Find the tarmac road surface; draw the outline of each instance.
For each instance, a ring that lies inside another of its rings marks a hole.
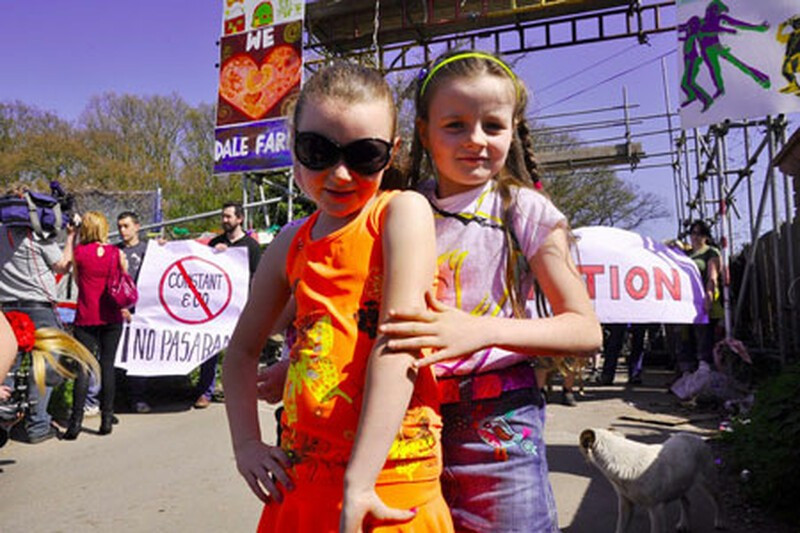
[[[73,442],[52,439],[34,446],[11,441],[0,450],[0,533],[102,532],[193,532],[197,531],[254,532],[262,507],[235,470],[223,404],[215,403],[205,410],[196,410],[187,402],[158,406],[149,414],[119,414],[120,422],[109,436],[96,435],[99,417],[84,420],[85,431]],[[658,442],[674,431],[706,432],[700,425],[715,426],[713,421],[668,426],[650,422],[623,420],[619,416],[656,419],[675,402],[663,389],[665,377],[649,373],[642,388],[588,386],[577,407],[569,408],[553,402],[549,405],[546,438],[551,479],[556,495],[560,525],[565,533],[601,533],[614,531],[616,516],[616,497],[610,484],[582,458],[576,445],[582,428],[614,426],[642,441]],[[710,504],[694,493],[692,523],[694,532],[712,532]],[[260,413],[265,439],[274,439],[273,408],[262,403]],[[637,510],[630,532],[649,531],[647,513]],[[673,525],[677,521],[678,506],[673,503],[669,509]]]

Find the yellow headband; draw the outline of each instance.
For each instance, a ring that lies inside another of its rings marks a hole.
[[[508,65],[500,59],[491,54],[480,52],[465,52],[457,54],[446,59],[437,64],[428,72],[423,81],[420,90],[420,96],[424,95],[427,86],[437,71],[446,65],[459,60],[472,58],[487,59],[497,64],[505,71],[515,84],[517,95],[519,97],[519,88],[515,75]]]

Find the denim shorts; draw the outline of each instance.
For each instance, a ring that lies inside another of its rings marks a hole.
[[[445,498],[451,509],[456,531],[549,533],[559,531],[555,501],[549,480],[543,432],[546,411],[535,389],[523,389],[505,393],[496,399],[446,404],[442,406],[444,471],[442,477],[442,485]]]

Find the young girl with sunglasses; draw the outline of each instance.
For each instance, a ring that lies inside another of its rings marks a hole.
[[[265,503],[258,531],[299,532],[361,531],[366,522],[376,531],[452,531],[452,523],[438,483],[441,470],[440,427],[435,383],[431,369],[413,369],[417,351],[389,351],[377,325],[385,321],[388,308],[424,307],[424,293],[433,283],[435,266],[433,217],[425,199],[416,193],[378,190],[397,144],[395,108],[390,88],[377,71],[341,61],[323,69],[310,78],[301,91],[293,114],[295,179],[318,208],[303,225],[284,229],[267,249],[255,275],[252,292],[231,339],[223,367],[227,411],[237,467],[253,492]],[[296,303],[296,339],[292,347],[283,400],[281,448],[262,443],[256,404],[256,373],[261,347],[291,295]]]
[[[425,193],[435,212],[438,265],[437,294],[427,293],[428,308],[390,307],[390,320],[378,329],[389,337],[390,350],[434,349],[432,354],[414,363],[420,369],[432,364],[436,371],[442,406],[444,463],[443,488],[457,531],[549,532],[558,530],[555,505],[548,475],[543,435],[545,411],[530,361],[537,355],[557,356],[595,351],[601,342],[601,332],[583,283],[569,253],[568,225],[564,217],[542,193],[525,113],[527,97],[524,85],[502,59],[484,52],[470,51],[445,54],[420,76],[416,102],[416,124],[411,163],[410,185]],[[550,304],[552,316],[533,320],[525,304],[535,280]]]

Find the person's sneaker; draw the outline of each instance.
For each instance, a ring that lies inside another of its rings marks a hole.
[[[642,379],[640,375],[638,375],[630,377],[628,383],[631,385],[641,385],[642,383]]]
[[[37,444],[45,441],[57,436],[58,432],[54,427],[50,426],[46,431],[40,434],[33,435],[29,435],[26,433],[24,437],[19,440],[24,443],[33,444]]]
[[[570,390],[562,390],[562,404],[572,407],[577,406],[577,402],[574,393]]]
[[[135,413],[144,414],[151,412],[151,408],[149,404],[143,401],[139,401],[135,403],[134,408]]]
[[[201,409],[206,408],[210,405],[211,401],[206,395],[201,395],[196,401],[194,404],[194,408]]]
[[[93,406],[87,405],[85,406],[84,407],[84,418],[89,418],[96,417],[100,415],[100,411],[99,406]]]

